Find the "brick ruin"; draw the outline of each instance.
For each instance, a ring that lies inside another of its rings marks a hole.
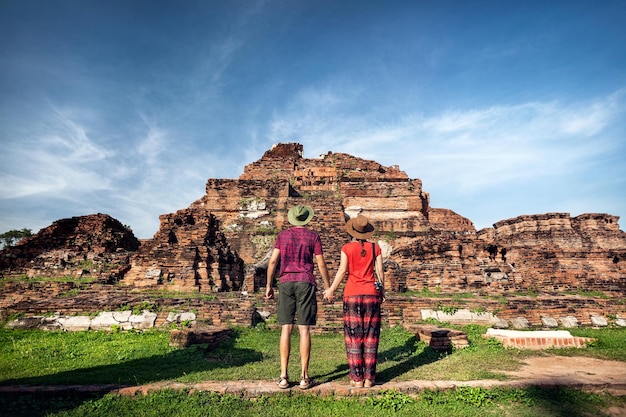
[[[87,276],[94,277],[96,281],[112,284],[122,278],[130,267],[130,258],[139,248],[141,244],[129,228],[123,225],[117,220],[105,214],[98,214],[58,220],[23,242],[12,247],[6,248],[0,252],[0,275],[26,275],[30,277],[69,277],[77,279]]]
[[[429,194],[423,191],[421,179],[411,179],[396,166],[386,166],[346,154],[329,152],[317,158],[304,158],[301,143],[277,144],[255,162],[246,166],[239,179],[208,179],[204,196],[185,209],[160,216],[160,227],[152,239],[137,241],[130,230],[108,216],[100,214],[61,220],[12,248],[0,251],[0,271],[5,275],[92,277],[100,287],[85,289],[93,294],[109,293],[106,299],[114,307],[129,298],[138,299],[142,291],[194,292],[214,295],[225,307],[218,317],[234,317],[233,304],[252,311],[260,306],[271,309],[262,298],[267,260],[277,233],[288,227],[286,213],[292,205],[307,204],[315,209],[315,218],[309,226],[321,234],[331,277],[338,267],[340,248],[349,239],[343,228],[347,218],[363,212],[377,228],[376,238],[383,248],[387,291],[394,303],[387,306],[389,320],[419,320],[418,314],[410,313],[412,304],[430,308],[441,301],[415,300],[430,294],[475,294],[475,305],[488,306],[498,297],[508,297],[507,306],[490,307],[509,317],[538,308],[571,310],[571,305],[579,305],[578,310],[590,308],[597,313],[625,315],[624,296],[626,292],[626,233],[620,230],[617,216],[606,214],[585,214],[573,217],[566,213],[526,215],[498,222],[492,227],[477,231],[471,221],[448,209],[430,207]],[[31,309],[44,294],[25,299],[16,296],[17,287],[4,285],[1,308],[6,311]],[[332,323],[341,315],[326,305],[320,313],[321,321]],[[539,295],[548,301],[528,300],[523,294]],[[602,298],[577,295],[581,292],[603,294]]]

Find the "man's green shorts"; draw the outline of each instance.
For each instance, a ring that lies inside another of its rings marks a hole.
[[[279,292],[277,306],[277,321],[279,325],[292,324],[296,324],[293,319],[297,316],[297,325],[316,325],[317,310],[316,287],[308,282],[286,282],[279,284]]]

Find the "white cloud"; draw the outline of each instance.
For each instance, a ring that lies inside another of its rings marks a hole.
[[[98,144],[89,137],[85,128],[72,120],[60,110],[53,109],[48,125],[34,133],[31,137],[13,141],[4,145],[3,167],[0,173],[0,197],[5,198],[13,198],[41,194],[68,194],[87,191],[107,189],[110,185],[109,181],[100,173],[98,167],[101,162],[113,156],[113,152]]]
[[[284,114],[277,115],[272,122],[271,135],[274,143],[290,137],[299,138],[305,145],[305,152],[323,153],[329,150],[343,152],[389,164],[397,164],[411,176],[431,179],[430,187],[454,187],[462,192],[473,192],[507,182],[557,175],[565,175],[589,164],[594,157],[608,153],[615,148],[616,138],[604,133],[619,122],[624,109],[621,92],[589,102],[534,102],[469,109],[455,109],[427,117],[420,113],[403,115],[393,123],[379,125],[371,114],[365,113],[357,116],[344,110],[353,107],[354,96],[346,99],[323,90],[318,96],[310,92],[297,98]]]
[[[145,136],[139,139],[136,148],[136,153],[139,158],[141,158],[142,162],[149,165],[153,165],[157,164],[162,153],[168,146],[166,136],[167,138],[167,133],[163,130],[155,126],[149,126]]]
[[[77,163],[97,161],[113,156],[113,152],[106,149],[89,138],[84,127],[70,119],[71,115],[67,115],[62,111],[57,109],[53,109],[53,118],[56,122],[51,128],[54,132],[49,136],[43,136],[39,144],[50,153],[70,163],[77,162]]]

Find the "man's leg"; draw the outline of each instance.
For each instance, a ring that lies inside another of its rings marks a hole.
[[[301,378],[309,378],[308,371],[311,349],[311,344],[310,325],[298,325],[299,332],[300,336],[300,346],[301,368]]]
[[[279,348],[280,352],[281,377],[287,377],[288,373],[288,365],[290,353],[290,339],[293,328],[293,324],[282,325],[281,332],[280,344]]]
[[[316,324],[317,311],[316,292],[315,286],[309,283],[299,283],[296,299],[297,303],[298,327],[300,339],[301,373],[301,378],[300,389],[308,389],[311,385],[311,383],[308,372],[311,349],[311,340],[310,327]]]

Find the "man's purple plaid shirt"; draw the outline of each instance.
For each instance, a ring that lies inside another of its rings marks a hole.
[[[313,272],[314,268],[315,256],[323,254],[321,240],[318,233],[309,229],[302,227],[291,227],[278,234],[274,247],[280,251],[280,264],[279,283],[304,281],[315,285],[315,277]]]

